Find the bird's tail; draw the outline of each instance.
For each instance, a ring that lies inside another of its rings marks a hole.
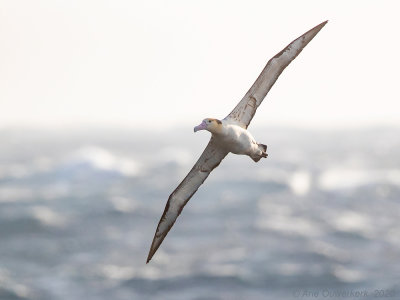
[[[269,155],[266,153],[267,149],[267,145],[261,144],[257,144],[259,149],[258,153],[250,157],[256,162],[258,162],[261,158],[265,158]]]

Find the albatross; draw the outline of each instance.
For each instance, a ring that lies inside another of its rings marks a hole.
[[[269,91],[285,68],[297,57],[302,50],[317,34],[326,24],[329,21],[325,21],[305,33],[293,41],[281,51],[269,60],[267,64],[252,86],[241,100],[228,116],[221,120],[213,118],[207,118],[202,121],[200,125],[194,127],[194,132],[202,130],[207,130],[212,134],[208,144],[198,160],[187,175],[169,197],[162,215],[157,227],[149,252],[146,264],[150,261],[157,250],[172,227],[184,207],[213,170],[218,166],[228,153],[232,153],[240,155],[246,155],[256,162],[268,156],[267,151],[267,146],[257,142],[250,132],[247,129],[257,109]]]

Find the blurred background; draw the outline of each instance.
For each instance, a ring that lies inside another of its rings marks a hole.
[[[26,1],[0,1],[0,299],[264,299],[325,298],[361,298],[349,293],[366,291],[370,298],[398,298],[400,266],[400,134],[398,71],[400,67],[399,4],[395,1],[217,1],[188,2],[181,1]],[[209,133],[193,134],[193,127],[206,117],[223,118],[230,112],[254,81],[268,60],[291,41],[327,18],[328,23],[281,76],[258,111],[249,129],[258,141],[268,145],[269,158],[255,164],[247,157],[229,155],[211,175],[189,203],[149,265],[145,261],[158,222],[168,197],[190,169],[207,144]]]

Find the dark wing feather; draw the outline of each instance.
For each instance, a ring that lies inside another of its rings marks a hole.
[[[183,208],[209,175],[213,169],[217,167],[228,152],[218,147],[215,143],[212,137],[207,146],[198,160],[191,170],[184,179],[169,197],[163,214],[157,227],[147,259],[147,263],[149,262],[159,247],[169,231],[172,227]]]
[[[258,107],[285,68],[293,61],[302,50],[315,36],[325,25],[329,21],[325,21],[307,32],[293,41],[285,48],[271,59],[269,61],[257,79],[243,98],[233,110],[225,119],[233,121],[244,128],[247,128],[255,113]]]

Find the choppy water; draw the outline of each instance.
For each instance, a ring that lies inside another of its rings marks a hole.
[[[400,299],[400,130],[390,129],[317,132],[283,129],[257,130],[254,135],[269,146],[269,158],[257,164],[246,157],[228,156],[189,203],[149,265],[145,261],[155,229],[169,195],[194,163],[209,138],[205,133],[193,135],[190,129],[185,128],[170,132],[146,132],[101,130],[65,131],[1,130],[0,138],[0,299],[268,299],[330,299],[334,298],[361,299],[354,292],[367,291],[369,298]]]

